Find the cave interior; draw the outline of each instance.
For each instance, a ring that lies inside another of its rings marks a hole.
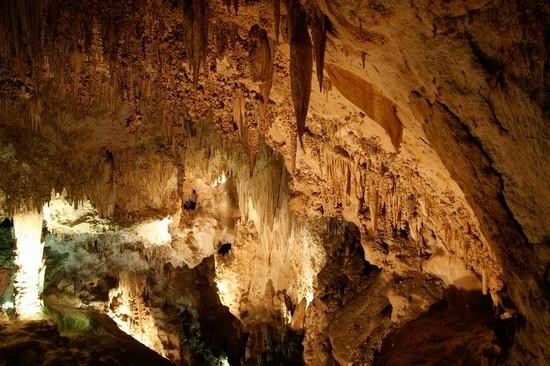
[[[64,365],[303,366],[513,365],[550,366],[550,44],[550,3],[545,1],[419,0],[0,0],[0,366]]]

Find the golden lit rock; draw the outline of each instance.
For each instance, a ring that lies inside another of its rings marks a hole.
[[[542,2],[415,1],[271,0],[246,1],[182,0],[105,1],[7,0],[0,3],[0,364],[217,365],[545,365],[549,363],[550,251],[547,219],[550,215],[547,62],[548,7]]]

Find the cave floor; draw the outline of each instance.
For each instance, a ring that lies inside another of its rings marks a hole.
[[[93,325],[90,330],[82,331],[60,332],[56,323],[50,320],[22,321],[0,321],[0,366],[79,365],[170,365],[170,362],[118,329],[112,320],[101,314],[94,314],[90,319]]]

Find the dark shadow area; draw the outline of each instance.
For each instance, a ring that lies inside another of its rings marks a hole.
[[[250,357],[246,358],[245,366],[263,366],[280,365],[297,366],[304,365],[303,356],[303,347],[302,343],[303,337],[302,333],[293,331],[289,328],[283,325],[269,324],[258,324],[250,334],[247,345],[247,349],[250,353]]]
[[[193,189],[191,195],[190,193],[190,197],[185,201],[184,200],[183,207],[184,209],[189,211],[191,210],[195,210],[197,205],[197,194],[195,190]]]
[[[375,356],[374,365],[378,366],[423,365],[498,365],[502,363],[506,348],[512,344],[515,325],[513,319],[503,320],[495,319],[491,299],[477,291],[465,291],[452,287],[446,290],[446,299],[435,304],[425,313],[418,318],[408,323],[384,339],[381,351]]]
[[[220,359],[226,358],[231,365],[239,365],[244,357],[247,335],[242,329],[242,323],[230,313],[228,308],[221,303],[214,280],[215,276],[214,257],[208,257],[200,265],[193,269],[183,268],[177,270],[177,275],[185,284],[186,291],[193,297],[189,307],[180,314],[181,333],[183,358],[191,365],[217,365]]]
[[[325,266],[317,276],[317,288],[313,302],[309,305],[306,323],[308,330],[304,351],[304,358],[311,364],[338,365],[336,353],[351,362],[356,361],[351,352],[370,340],[374,343],[381,335],[380,331],[390,319],[391,306],[381,290],[383,284],[380,280],[380,270],[366,261],[359,228],[352,223],[332,218],[326,221],[327,228],[323,242],[327,257]]]
[[[220,245],[219,246],[218,251],[217,251],[219,255],[223,256],[228,255],[232,247],[232,244],[227,242]]]
[[[303,365],[303,333],[291,330],[282,319],[273,319],[269,322],[255,324],[252,329],[246,327],[235,317],[230,313],[228,308],[221,303],[214,280],[215,275],[214,258],[210,256],[194,269],[180,268],[176,270],[176,280],[186,289],[189,302],[189,307],[179,315],[182,342],[181,346],[183,359],[190,365],[218,366],[221,360],[225,359],[232,365],[249,365],[260,366],[283,365]]]
[[[0,366],[77,365],[102,366],[128,365],[141,366],[160,365],[171,365],[170,362],[119,329],[116,325],[107,315],[79,310],[81,317],[88,319],[90,328],[82,331],[72,333],[70,338],[61,335],[56,324],[51,321],[26,321],[4,322],[0,323]],[[58,317],[63,318],[62,311],[58,309]],[[71,309],[73,318],[75,310]]]

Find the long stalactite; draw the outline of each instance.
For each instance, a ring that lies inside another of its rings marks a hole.
[[[288,8],[289,18],[290,46],[290,77],[291,91],[296,119],[297,131],[298,138],[302,147],[305,130],[311,92],[311,87],[313,64],[312,45],[307,26],[307,18],[305,10],[298,0],[291,0]]]

